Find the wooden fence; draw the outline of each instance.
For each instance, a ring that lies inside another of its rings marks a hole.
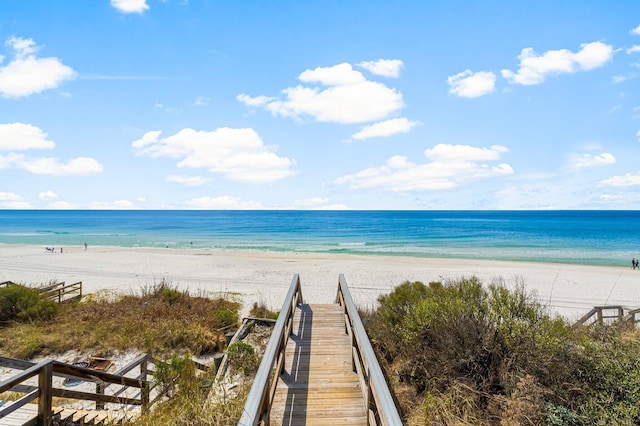
[[[82,281],[71,284],[67,284],[64,282],[55,283],[42,287],[37,288],[44,297],[59,304],[65,303],[81,299],[82,295]],[[0,288],[7,287],[10,285],[22,285],[9,281],[0,283]]]
[[[577,321],[577,324],[587,325],[601,325],[610,324],[617,321],[626,322],[634,326],[640,322],[640,309],[629,309],[619,305],[608,305],[604,306],[596,306]]]

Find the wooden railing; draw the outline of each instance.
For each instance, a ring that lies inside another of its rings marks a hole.
[[[242,416],[238,424],[244,426],[254,426],[260,424],[269,425],[269,413],[272,403],[278,378],[283,370],[284,364],[286,345],[292,330],[294,313],[297,305],[303,302],[299,275],[295,273],[270,339],[257,372],[251,389],[247,398]]]
[[[113,403],[137,406],[141,406],[142,410],[147,410],[154,401],[149,400],[150,393],[155,385],[147,377],[154,372],[147,368],[149,363],[158,363],[153,357],[144,354],[114,374],[50,360],[46,360],[36,364],[31,362],[4,357],[0,357],[0,366],[24,371],[0,383],[0,394],[8,391],[26,394],[5,408],[0,408],[0,420],[4,417],[28,403],[38,398],[38,424],[51,425],[52,398],[57,397],[91,401],[95,401],[97,409],[103,409],[105,403]],[[53,386],[53,376],[86,381],[96,383],[96,393],[69,390]],[[141,368],[140,373],[135,377],[128,377],[124,375],[137,367]],[[24,384],[24,382],[38,375],[38,386]],[[133,396],[121,396],[129,388],[138,389],[137,394]],[[104,391],[112,385],[119,388],[108,394]]]
[[[66,284],[64,281],[59,283],[55,283],[42,287],[38,287],[37,289],[43,297],[59,304],[81,299],[82,295],[82,282],[78,282],[71,284]],[[0,283],[0,288],[12,285],[22,285],[9,281]]]
[[[345,329],[352,342],[352,359],[354,370],[358,375],[365,405],[368,412],[368,425],[400,426],[402,423],[381,368],[378,362],[352,298],[344,275],[340,274],[336,302],[342,306],[345,319]]]
[[[621,320],[624,315],[624,307],[617,305],[610,305],[608,306],[596,306],[592,309],[586,314],[576,322],[580,324],[587,325],[599,324],[601,325],[612,321],[613,320]]]
[[[79,282],[71,284],[65,284],[65,281],[60,283],[56,283],[45,287],[38,288],[41,294],[46,298],[59,304],[81,299],[82,295],[82,282]]]

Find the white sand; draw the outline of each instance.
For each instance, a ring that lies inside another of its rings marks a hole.
[[[164,278],[180,288],[195,292],[239,294],[245,316],[253,301],[263,301],[273,310],[279,310],[294,274],[300,274],[304,299],[310,303],[331,303],[335,297],[339,274],[344,273],[356,304],[373,307],[378,296],[387,293],[406,280],[428,282],[442,279],[477,276],[487,285],[496,279],[503,279],[510,286],[520,279],[528,290],[537,292],[537,297],[555,311],[572,320],[577,318],[596,305],[619,304],[634,308],[640,306],[640,271],[625,267],[594,266],[542,263],[354,255],[201,250],[101,247],[91,246],[85,251],[83,247],[64,247],[63,253],[57,248],[55,253],[46,252],[43,246],[0,245],[0,280],[31,284],[45,283],[53,280],[71,282],[82,281],[85,294],[105,289],[120,292],[134,292]]]

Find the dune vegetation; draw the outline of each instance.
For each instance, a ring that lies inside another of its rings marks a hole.
[[[392,388],[406,425],[602,425],[640,424],[640,334],[626,324],[620,323],[608,326],[576,326],[550,314],[521,284],[510,290],[500,282],[485,286],[475,278],[444,282],[405,282],[390,293],[379,298],[379,307],[365,318],[369,335]]]

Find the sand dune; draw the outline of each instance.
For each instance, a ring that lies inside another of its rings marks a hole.
[[[263,301],[273,309],[279,309],[294,274],[300,274],[305,300],[317,303],[330,303],[335,296],[339,273],[345,274],[355,301],[358,305],[373,306],[379,295],[387,293],[405,280],[429,281],[461,277],[478,276],[485,284],[502,278],[509,286],[520,280],[553,310],[571,319],[576,319],[595,305],[620,304],[630,307],[640,307],[640,270],[622,267],[572,265],[565,264],[422,258],[386,256],[367,256],[336,254],[284,253],[253,251],[184,250],[164,249],[104,247],[65,247],[62,254],[58,246],[55,253],[47,252],[44,247],[21,245],[0,245],[0,282],[7,280],[25,283],[42,283],[54,280],[70,282],[83,281],[85,293],[106,289],[121,292],[131,292],[165,278],[180,288],[211,293],[235,294],[243,302],[245,315],[253,301]]]

